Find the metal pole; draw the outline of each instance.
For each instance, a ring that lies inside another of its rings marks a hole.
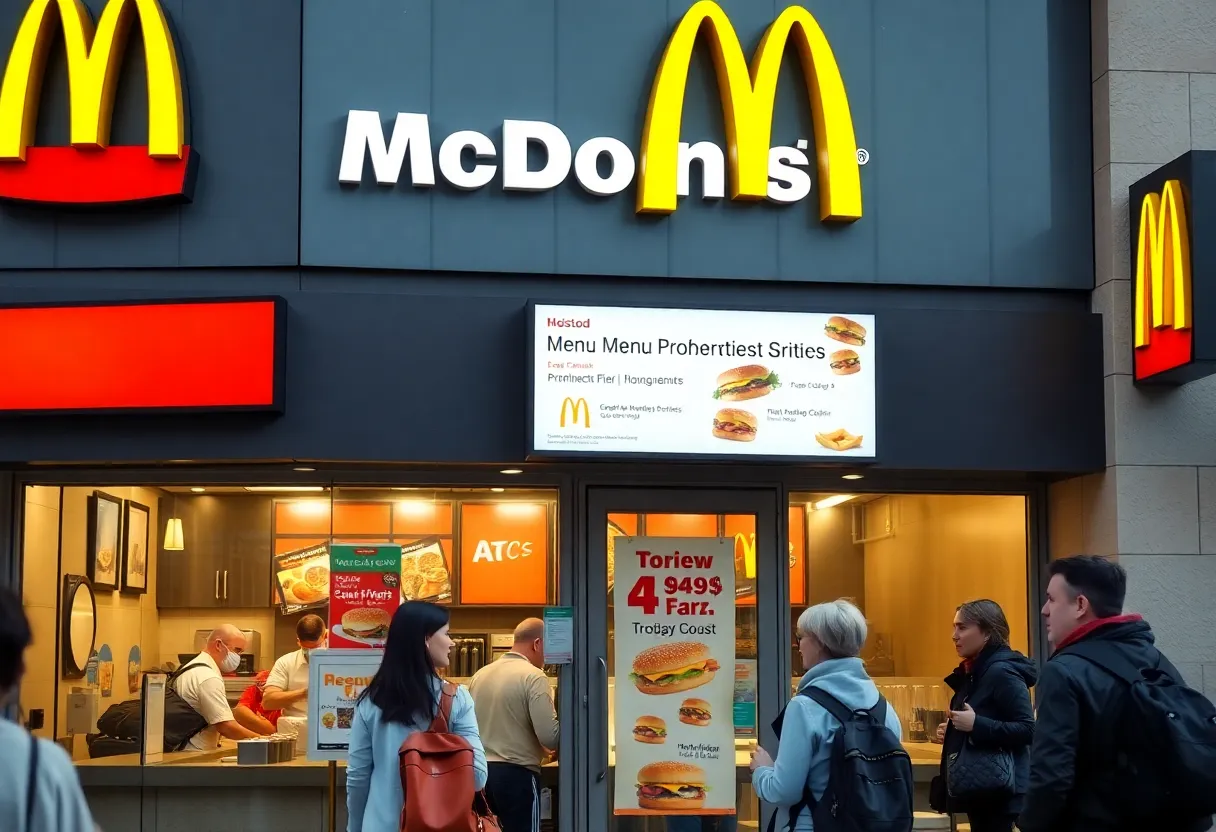
[[[328,764],[328,832],[337,832],[336,814],[337,806],[337,762],[331,759]]]

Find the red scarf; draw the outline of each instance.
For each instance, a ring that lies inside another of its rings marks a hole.
[[[1144,620],[1140,614],[1125,614],[1104,618],[1096,619],[1079,626],[1066,637],[1055,648],[1055,652],[1068,645],[1076,642],[1105,626],[1137,622]]]

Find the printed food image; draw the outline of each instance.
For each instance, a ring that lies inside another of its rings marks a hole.
[[[840,316],[832,316],[825,327],[825,334],[830,338],[848,344],[865,345],[867,332],[863,326],[847,318]]]
[[[450,576],[440,543],[434,539],[403,547],[401,575],[401,589],[404,600],[429,600],[450,598],[451,591]]]
[[[664,761],[643,766],[637,774],[638,802],[639,808],[655,810],[686,810],[703,808],[705,798],[706,772],[697,765],[673,761]]]
[[[679,711],[679,722],[696,726],[708,726],[711,721],[711,706],[706,700],[698,698],[689,698],[682,702]]]
[[[290,588],[290,595],[293,596],[298,603],[307,604],[313,603],[327,596],[327,592],[313,586],[306,581],[295,581]]]
[[[713,436],[717,438],[732,441],[750,442],[755,440],[757,429],[757,421],[755,415],[743,410],[731,408],[718,410],[713,422]]]
[[[344,730],[351,728],[353,720],[354,708],[348,707],[337,708],[337,727]]]
[[[275,556],[275,576],[285,614],[294,612],[304,607],[318,606],[327,602],[329,595],[329,550],[326,544],[305,547]]]
[[[713,394],[713,398],[725,401],[739,401],[757,398],[768,394],[780,384],[778,376],[762,365],[747,365],[724,372],[717,377],[717,388]]]
[[[719,663],[710,657],[708,645],[698,642],[672,642],[643,650],[633,659],[630,679],[642,693],[652,695],[672,694],[698,687],[711,681],[720,667]]]
[[[861,447],[863,437],[853,435],[842,428],[828,433],[817,433],[815,437],[817,442],[823,447],[837,451],[845,451]]]
[[[665,744],[667,734],[665,721],[657,716],[649,715],[642,715],[636,721],[633,730],[633,739],[639,742],[650,744]]]
[[[139,543],[133,543],[131,549],[131,563],[129,570],[133,575],[144,576],[146,568],[146,558],[143,549],[143,545]]]
[[[112,689],[113,673],[113,663],[104,661],[99,663],[99,681],[101,689],[105,691]]]
[[[305,571],[304,580],[312,588],[319,590],[328,588],[329,578],[329,570],[327,566],[318,564],[313,566],[308,567]]]
[[[835,351],[829,355],[829,365],[833,373],[839,375],[848,375],[858,373],[861,369],[860,358],[854,350],[848,349]]]
[[[334,728],[336,722],[336,718],[334,714],[327,711],[322,715],[321,720],[323,727],[330,729]]]
[[[114,564],[114,550],[109,547],[103,547],[98,550],[96,561],[97,567],[103,571],[110,571]]]
[[[391,619],[389,611],[379,608],[355,608],[343,613],[341,621],[342,629],[346,635],[356,638],[374,639],[383,638],[387,635]]]

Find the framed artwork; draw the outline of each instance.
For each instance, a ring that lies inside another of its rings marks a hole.
[[[122,588],[123,593],[143,594],[147,591],[148,553],[150,510],[147,506],[127,499],[124,503],[124,514],[122,528]]]
[[[96,589],[119,589],[119,575],[122,559],[120,555],[123,501],[97,490],[88,500],[88,526],[87,533],[86,574]]]

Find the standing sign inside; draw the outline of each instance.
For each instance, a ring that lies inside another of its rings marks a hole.
[[[330,592],[329,625],[331,644],[337,648],[378,648],[384,646],[393,615],[401,601],[402,546],[398,544],[345,544],[335,543],[330,546]]]
[[[349,752],[350,734],[359,697],[378,671],[383,658],[383,650],[362,648],[358,649],[329,649],[314,652],[310,657],[309,665],[307,757],[310,761],[330,761],[345,760]]]
[[[719,538],[620,537],[615,544],[615,711],[616,787],[614,801],[616,815],[735,815],[736,759],[733,722],[735,647],[733,539]]]

